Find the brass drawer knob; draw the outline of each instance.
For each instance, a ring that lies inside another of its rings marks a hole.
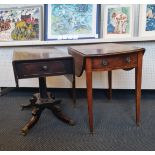
[[[127,63],[130,63],[131,62],[131,58],[130,57],[126,57],[126,59],[125,59]]]
[[[45,64],[43,67],[42,65],[42,70],[47,71],[48,68]]]
[[[108,64],[108,61],[104,59],[102,61],[102,65],[105,66],[109,65]]]

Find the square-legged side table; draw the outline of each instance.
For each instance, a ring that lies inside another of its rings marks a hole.
[[[89,124],[90,132],[94,133],[93,132],[93,107],[92,86],[92,72],[95,71],[108,71],[109,91],[109,98],[111,98],[111,94],[112,82],[111,83],[112,75],[112,70],[121,69],[125,70],[129,70],[135,68],[135,77],[136,99],[136,124],[139,125],[140,121],[140,105],[141,91],[142,69],[142,65],[143,55],[146,49],[142,48],[134,47],[122,44],[106,43],[104,44],[92,44],[86,45],[72,46],[68,48],[68,52],[73,56],[75,65],[75,72],[76,76],[81,76],[85,69],[86,75],[87,97],[88,107]]]

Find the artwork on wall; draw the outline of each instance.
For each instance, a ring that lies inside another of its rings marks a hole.
[[[27,7],[19,8],[1,9],[0,12],[0,41],[20,41],[37,40],[41,40],[41,7],[37,7],[37,6],[35,7]]]
[[[139,36],[155,36],[155,4],[146,4],[144,5],[140,5],[140,10],[139,25]]]
[[[123,38],[132,37],[133,29],[133,9],[132,5],[106,5],[104,9],[104,14],[103,31],[103,38]]]
[[[99,36],[99,23],[98,25],[99,19],[98,21],[100,9],[100,5],[94,4],[48,4],[46,5],[45,6],[45,40],[62,40],[73,39],[92,38],[98,38]]]

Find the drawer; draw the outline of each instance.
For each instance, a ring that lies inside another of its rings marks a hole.
[[[137,64],[137,55],[136,53],[132,53],[130,54],[126,54],[118,55],[108,56],[96,58],[95,57],[92,61],[92,67],[94,70],[97,69],[95,70],[100,69],[106,70],[113,69],[122,69],[135,67]]]
[[[29,62],[16,62],[14,66],[16,69],[16,73],[18,77],[18,78],[22,78],[35,77],[44,76],[57,75],[72,74],[73,72],[73,63],[71,59],[67,59],[69,60],[59,60],[49,61],[45,61],[35,62],[37,61]]]

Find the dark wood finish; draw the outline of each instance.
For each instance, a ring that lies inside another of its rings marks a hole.
[[[35,61],[35,63],[31,61],[32,62],[18,62],[16,63],[16,67],[17,73],[19,78],[24,78],[39,77],[43,75],[48,76],[57,75],[72,74],[73,72],[73,70],[71,66],[69,65],[73,64],[73,62],[72,58],[62,58],[60,59],[56,59],[53,61],[49,60],[39,61]]]
[[[112,98],[112,71],[108,71],[108,87],[109,85],[108,92],[108,99],[111,100]]]
[[[44,77],[39,77],[39,93],[34,94],[32,99],[30,101],[31,103],[27,106],[23,106],[23,110],[25,108],[32,108],[32,116],[29,120],[21,130],[21,134],[25,136],[28,132],[38,121],[41,115],[41,114],[45,108],[47,108],[52,111],[55,116],[62,121],[70,125],[75,125],[75,122],[70,118],[64,114],[63,113],[59,106],[59,105],[61,102],[61,100],[55,100],[51,94],[52,93],[47,92],[46,85],[46,78]]]
[[[47,92],[46,81],[46,76],[51,76],[64,75],[71,78],[67,78],[72,82],[73,94],[73,98],[74,104],[76,100],[75,97],[76,97],[75,92],[75,83],[74,62],[72,58],[72,57],[63,51],[56,49],[47,48],[37,49],[33,48],[31,49],[27,48],[24,48],[20,49],[16,49],[14,53],[13,65],[16,82],[17,87],[18,85],[18,79],[29,78],[38,77],[39,79],[39,93],[34,94],[32,98],[30,100],[30,104],[26,105],[22,105],[22,110],[32,108],[32,116],[28,122],[26,124],[21,130],[22,135],[26,135],[31,128],[36,124],[40,117],[43,110],[46,108],[50,109],[57,118],[66,123],[70,125],[74,125],[75,123],[72,119],[65,115],[61,110],[59,106],[61,100],[55,100],[55,97],[49,92]]]
[[[140,122],[140,103],[141,91],[142,61],[143,55],[145,51],[145,49],[143,48],[139,48],[126,45],[122,44],[114,44],[108,43],[110,44],[97,44],[85,45],[73,46],[68,48],[68,53],[72,55],[74,59],[75,65],[75,72],[76,76],[81,76],[84,70],[85,70],[86,74],[87,92],[88,104],[88,109],[89,123],[90,131],[93,132],[93,109],[92,98],[93,100],[92,93],[92,72],[95,71],[108,71],[108,79],[109,89],[108,95],[110,100],[112,96],[112,70],[119,69],[130,70],[134,68],[136,69],[135,81],[136,85],[136,122],[138,126]]]

